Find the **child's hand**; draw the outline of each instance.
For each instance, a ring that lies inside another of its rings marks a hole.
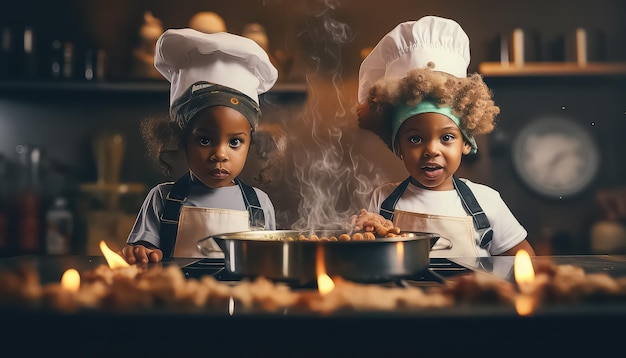
[[[140,245],[128,245],[123,247],[120,254],[129,264],[134,264],[136,263],[143,264],[160,262],[162,260],[163,254],[161,250],[156,248],[150,248]]]
[[[362,208],[357,215],[352,215],[349,222],[354,232],[355,231],[364,231],[373,232],[378,227],[383,227],[387,229],[393,229],[395,225],[391,221],[386,219],[382,216],[378,214],[370,212]]]

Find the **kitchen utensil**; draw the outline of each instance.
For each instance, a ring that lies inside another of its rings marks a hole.
[[[198,247],[203,254],[209,254],[211,250],[211,240],[215,240],[225,254],[225,267],[230,273],[247,277],[262,276],[275,280],[305,283],[315,280],[319,269],[331,276],[340,276],[346,279],[359,282],[369,282],[386,281],[411,276],[428,269],[430,250],[439,237],[438,233],[404,232],[399,237],[383,238],[378,237],[374,240],[326,241],[298,240],[300,234],[310,237],[313,234],[323,237],[339,236],[346,231],[327,230],[316,232],[307,232],[295,230],[275,230],[273,231],[248,231],[220,234],[199,241]],[[287,240],[288,236],[296,239],[292,241]]]

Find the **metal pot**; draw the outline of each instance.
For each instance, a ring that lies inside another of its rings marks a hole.
[[[301,240],[287,241],[288,237],[298,238],[300,234],[308,236],[314,233],[292,230],[275,230],[273,231],[248,231],[220,234],[201,240],[198,244],[200,251],[207,256],[211,251],[211,240],[215,240],[224,253],[226,270],[233,274],[246,277],[263,276],[271,279],[304,283],[316,280],[318,269],[322,269],[330,276],[340,276],[351,281],[370,282],[396,279],[414,275],[427,269],[429,265],[429,254],[432,247],[439,237],[439,234],[418,232],[402,232],[403,236],[360,241],[317,241]],[[326,231],[314,232],[320,237],[338,236],[346,231]]]

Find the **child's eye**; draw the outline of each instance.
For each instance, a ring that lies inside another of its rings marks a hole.
[[[408,139],[410,143],[415,144],[421,143],[421,137],[417,136],[410,136]]]
[[[446,134],[442,136],[442,141],[447,142],[453,141],[455,138],[455,136],[451,134]]]
[[[242,140],[238,138],[235,138],[230,140],[230,146],[234,148],[236,148],[242,145],[243,143],[243,141]]]
[[[202,146],[207,146],[211,145],[211,141],[210,138],[206,137],[199,137],[198,139],[198,143]]]

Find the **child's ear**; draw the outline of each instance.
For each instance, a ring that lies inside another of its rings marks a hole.
[[[469,155],[472,149],[472,148],[470,144],[466,142],[464,142],[463,153],[465,155]]]
[[[394,154],[399,158],[400,158],[402,161],[403,157],[398,145],[396,145],[396,147],[394,151]]]

